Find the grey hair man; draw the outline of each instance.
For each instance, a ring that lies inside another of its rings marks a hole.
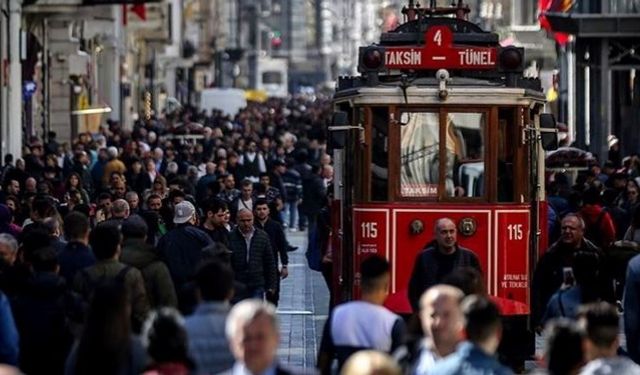
[[[225,330],[230,347],[236,361],[230,372],[231,375],[245,375],[274,374],[283,375],[294,373],[290,370],[284,368],[277,362],[277,351],[280,338],[278,321],[275,307],[270,303],[255,299],[248,299],[240,302],[232,308],[227,318]]]
[[[140,210],[140,199],[138,193],[134,191],[128,191],[125,196],[125,199],[129,205],[129,209],[131,214],[135,214],[139,212]]]
[[[112,203],[111,210],[111,218],[107,221],[117,225],[121,225],[123,220],[124,220],[130,216],[130,210],[129,205],[126,200],[122,199],[117,199]]]
[[[8,266],[12,266],[16,261],[18,248],[18,243],[16,239],[11,235],[3,232],[0,236],[0,262]]]

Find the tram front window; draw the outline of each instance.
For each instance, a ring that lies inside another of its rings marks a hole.
[[[445,176],[447,181],[452,180],[455,188],[451,189],[447,185],[446,194],[450,197],[480,197],[484,196],[485,176],[484,149],[484,130],[486,122],[484,113],[448,113],[446,119],[446,148],[447,162],[445,166]]]
[[[401,129],[401,185],[400,194],[404,197],[438,197],[439,161],[439,114],[426,112],[414,113],[404,112],[401,117],[402,124]]]
[[[438,198],[440,187],[444,188],[444,197],[483,197],[485,193],[485,165],[484,161],[486,114],[467,112],[448,113],[443,118],[446,122],[440,126],[440,114],[432,112],[404,112],[401,116],[401,175],[400,196],[405,197],[425,197]],[[445,132],[443,147],[446,163],[440,163],[441,148],[440,137],[440,129]],[[444,183],[439,185],[440,169],[443,167]]]

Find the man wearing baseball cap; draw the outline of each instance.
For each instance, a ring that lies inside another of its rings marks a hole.
[[[185,307],[185,302],[189,295],[189,291],[187,285],[196,273],[196,269],[201,259],[203,248],[212,244],[211,238],[204,232],[196,227],[197,223],[197,215],[194,205],[188,201],[179,202],[175,207],[173,221],[176,227],[160,238],[158,245],[158,250],[163,257],[169,269],[175,288],[181,310]]]

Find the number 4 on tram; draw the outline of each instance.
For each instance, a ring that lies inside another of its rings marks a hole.
[[[382,34],[380,44],[359,48],[359,75],[339,78],[334,100],[334,119],[329,129],[335,164],[334,200],[332,204],[334,301],[350,300],[359,297],[359,263],[372,253],[384,256],[391,264],[391,290],[386,306],[397,313],[411,314],[407,287],[416,257],[434,237],[432,229],[436,220],[447,216],[457,224],[459,244],[474,251],[480,262],[487,291],[501,308],[507,331],[503,353],[516,362],[522,362],[534,349],[533,333],[529,326],[530,302],[530,283],[536,262],[547,244],[546,209],[544,186],[544,152],[557,146],[554,117],[543,113],[545,99],[539,79],[524,78],[524,48],[499,46],[497,34],[485,32],[465,19],[469,7],[462,5],[444,8],[415,8],[412,3],[403,9],[406,22],[391,32]]]

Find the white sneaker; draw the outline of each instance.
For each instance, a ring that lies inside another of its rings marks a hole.
[[[293,233],[296,232],[297,232],[297,228],[293,227],[289,228],[289,231]]]

